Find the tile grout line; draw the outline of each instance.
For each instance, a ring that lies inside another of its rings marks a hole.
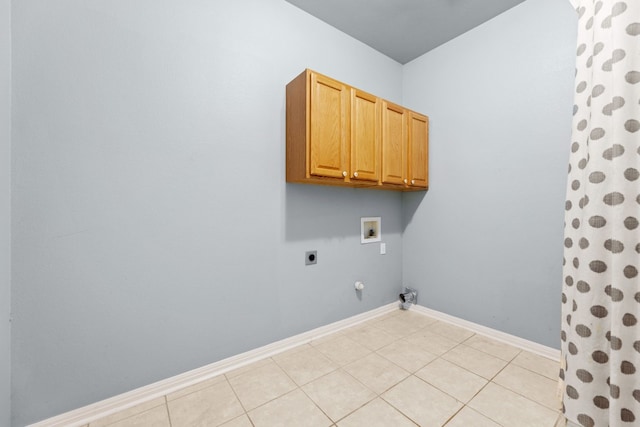
[[[528,401],[540,406],[546,409],[550,409],[548,407],[517,392],[492,381],[503,371],[512,363],[510,362],[502,368],[469,400],[469,403],[479,394],[490,384],[500,387],[508,391],[510,391],[519,396],[522,397]],[[478,412],[482,415],[499,425],[502,426],[504,425],[487,415],[469,406],[470,410],[471,409]],[[558,409],[553,411],[558,412]],[[468,406],[466,403],[465,406]]]
[[[503,367],[476,392],[469,400],[468,403],[471,403],[489,384],[493,383],[493,379],[509,365],[509,363]],[[469,407],[470,409],[475,411],[486,417],[486,418],[499,425],[503,427],[504,427],[502,423],[501,423],[489,416],[477,410],[470,406]],[[465,406],[469,406],[466,403]]]
[[[350,412],[345,415],[341,418],[339,420],[335,421],[336,424],[341,421],[343,421],[343,420],[362,408],[370,403],[374,400],[379,397],[374,391],[374,395],[376,395],[371,399],[367,401]]]
[[[231,389],[233,393],[244,412],[244,415],[246,415],[253,427],[254,424],[246,408],[243,403],[240,399],[235,389],[229,380],[229,379],[226,374],[223,374],[224,378],[228,385]]]
[[[509,366],[511,362],[508,362],[508,363],[495,374],[494,374],[492,378],[488,380],[486,384],[476,393],[475,393],[471,399],[469,399],[469,403],[479,395],[489,384],[493,383],[495,385],[499,385],[493,382],[493,380],[505,369]],[[469,406],[469,408],[479,413],[497,424],[501,426],[503,426],[501,423],[487,415]],[[513,357],[517,357],[517,355]],[[467,404],[464,405],[467,406]]]
[[[357,359],[342,366],[333,360],[323,353],[316,349],[321,354],[328,358],[332,363],[336,363],[338,368],[313,380],[308,382],[307,384],[336,372],[339,371],[351,378],[361,385],[367,390],[373,393],[374,397],[368,400],[353,410],[346,414],[341,418],[335,421],[319,407],[319,406],[302,388],[302,386],[298,386],[302,391],[335,425],[378,398],[390,405],[403,416],[413,422],[413,420],[382,398],[382,394],[398,384],[395,384],[379,394],[375,391],[370,389],[367,385],[363,383],[357,378],[344,369],[347,366],[358,361]],[[342,336],[362,347],[367,349],[368,354],[359,359],[359,360],[372,354],[376,354],[406,372],[406,370],[373,350],[351,338],[346,336],[346,331]],[[370,325],[383,332],[393,336],[393,335],[383,329],[372,324]],[[398,337],[397,339],[387,345],[390,345],[404,338],[405,337]],[[364,322],[360,325],[365,325],[369,322]],[[399,382],[405,381],[407,377]],[[397,314],[395,315],[388,318],[397,316]],[[409,373],[409,377],[413,374]],[[383,320],[378,320],[376,323]]]
[[[513,361],[509,363],[511,364],[512,363],[516,366],[523,369],[535,374],[536,374],[542,377],[553,381],[557,381],[559,379],[557,378],[551,378],[546,375],[542,374],[531,369],[525,366],[515,363],[514,364]],[[523,349],[521,353],[527,351]]]
[[[301,344],[292,348],[300,347],[307,344],[332,363],[336,365],[337,368],[310,381],[300,386],[279,363],[272,357],[267,358],[275,364],[296,387],[295,388],[264,403],[252,409],[252,411],[268,404],[280,398],[297,390],[300,390],[332,423],[334,426],[339,420],[335,421],[309,396],[302,387],[312,382],[329,375],[339,370],[353,378],[347,371],[344,371],[340,365],[323,353],[319,351],[313,343],[313,341],[310,341],[304,344]],[[320,338],[322,339],[331,336],[332,338],[344,336],[346,338],[367,349],[371,353],[373,352],[365,346],[346,336],[345,335],[347,330],[366,324],[370,321],[366,321],[345,329]],[[252,425],[255,425],[249,414],[226,375],[224,374],[234,394],[241,405]],[[377,394],[362,384],[366,389],[374,393],[375,397],[364,404],[361,407],[366,405],[377,397]],[[340,419],[341,420],[355,411],[355,410]],[[361,384],[355,377],[354,379]],[[249,372],[254,369],[251,369],[246,372]],[[357,411],[360,407],[356,409]]]
[[[441,357],[454,349],[464,345],[472,349],[483,353],[496,359],[506,362],[506,365],[504,366],[495,374],[489,379],[483,377],[465,368],[454,363],[457,366],[470,373],[486,380],[486,382],[467,402],[471,402],[480,392],[486,388],[489,383],[494,383],[492,384],[500,386],[493,381],[503,370],[513,363],[513,361],[525,350],[519,349],[517,353],[509,359],[504,359],[495,355],[469,345],[467,342],[475,336],[479,336],[475,331],[472,335],[459,342],[453,347],[439,355],[435,355],[427,350],[421,349],[437,357],[414,372],[409,372],[410,375],[387,389],[383,392],[379,394],[372,390],[376,396],[375,398],[370,400],[335,422],[336,423],[343,420],[355,412],[368,404],[377,398],[381,399],[413,423],[414,421],[406,415],[406,414],[384,399],[382,395],[408,378],[412,376],[426,383],[454,399],[462,404],[462,407],[457,411],[446,421],[445,425],[449,423],[456,415],[466,407],[473,410],[467,403],[461,402],[455,397],[444,391],[432,384],[416,376],[415,373],[426,366],[439,359],[452,363],[453,363]],[[400,337],[387,345],[375,350],[371,350],[370,354],[372,353],[382,357],[394,365],[404,370],[406,370],[377,351],[401,340],[405,340],[410,336],[426,329],[435,322],[434,322],[406,335]],[[342,365],[339,369],[370,390],[367,386],[362,383],[348,372],[344,370]],[[369,326],[371,326],[391,335],[388,331],[375,325],[376,322]],[[516,393],[530,401],[548,409],[548,407],[526,397]],[[435,331],[428,331],[444,338],[450,339],[450,338]],[[528,371],[547,379],[547,377],[539,374],[526,368],[522,367]],[[486,418],[501,426],[503,425],[490,417]],[[346,337],[349,339],[363,346],[364,346],[352,338]],[[488,337],[484,337],[492,341],[496,341]],[[508,344],[504,343],[499,343],[512,347]],[[520,365],[514,364],[515,367]],[[482,412],[481,415],[486,416]]]
[[[550,409],[557,412],[560,410],[558,409],[554,409],[550,408],[544,404],[535,400],[531,399],[515,390],[512,389],[494,382],[494,379],[503,371],[512,364],[515,359],[523,350],[521,350],[510,362],[497,373],[494,376],[489,382],[493,383],[495,385],[499,386],[516,394],[524,398],[545,408]],[[528,371],[534,374],[538,375],[543,378],[548,378],[544,376],[532,371]],[[514,366],[527,370],[526,368],[519,367],[516,363]]]
[[[337,423],[355,412],[377,398],[381,398],[404,416],[408,418],[406,414],[401,411],[382,398],[382,394],[394,387],[401,382],[412,376],[426,383],[427,382],[416,376],[414,373],[441,357],[424,349],[420,349],[434,356],[434,359],[419,368],[414,372],[409,371],[409,376],[385,390],[383,393],[379,394],[372,390],[344,369],[344,367],[357,361],[357,359],[343,366],[337,364],[338,368],[319,377],[305,384],[315,381],[339,370],[353,379],[375,395],[373,399],[369,400],[362,405],[350,412],[340,419],[334,422]],[[340,337],[344,337],[350,341],[367,349],[370,355],[374,353],[383,358],[402,370],[406,371],[406,369],[387,358],[384,355],[377,353],[377,350],[372,350],[364,345],[351,338],[346,336],[348,330],[360,326],[366,325],[370,322],[374,322],[370,326],[371,326],[391,336],[395,335],[378,326],[375,324],[385,320],[393,318],[400,314],[395,314],[383,319],[373,319],[343,330],[337,332],[333,334],[333,338]],[[334,420],[326,414],[318,405],[302,388],[303,385],[299,385],[273,357],[270,358],[296,386],[300,390],[313,402],[316,407],[332,421]],[[391,345],[399,341],[404,340],[409,336],[428,328],[428,327],[437,322],[437,320],[427,325],[405,335],[399,337],[387,345],[380,348],[383,348]],[[263,406],[285,395],[295,391],[295,389],[276,397],[268,401],[251,410],[253,410]],[[228,382],[244,410],[247,417],[251,420],[248,412],[240,400],[232,385]],[[447,352],[457,347],[475,335],[475,332],[474,334],[447,351]],[[324,353],[320,352],[312,342],[308,342],[309,345],[321,354],[327,357]],[[458,401],[459,400],[452,396],[429,383],[428,384]],[[447,338],[446,336],[433,332],[442,337]],[[463,406],[466,406],[464,402],[460,402]],[[337,363],[333,360],[328,358],[333,363]],[[250,372],[252,369],[246,372]],[[409,418],[412,422],[414,421]]]
[[[475,347],[471,345],[465,344],[466,346],[501,360],[506,361],[510,364],[513,360],[525,350],[519,348],[493,339],[489,337],[485,337],[485,336],[474,333],[474,334],[459,344],[463,344],[475,336],[481,337],[490,341],[494,341],[500,344],[517,349],[518,351],[514,356],[509,359],[505,359],[496,355]]]
[[[172,427],[173,425],[169,408],[168,400],[167,395],[164,395],[165,407],[167,413],[167,417],[169,422],[169,427]]]
[[[318,409],[332,422],[331,426],[335,425],[334,421],[302,388],[303,385],[299,385],[289,374],[282,366],[280,366],[276,360],[272,358],[274,362],[297,387],[297,390],[299,390],[312,402],[314,406]],[[336,371],[337,369],[329,372],[323,375],[304,384],[305,385],[310,383],[316,380],[332,373]],[[315,349],[315,347],[311,346],[311,343],[308,343],[313,349],[322,355],[333,363],[335,363],[327,357],[322,354],[319,350]],[[296,390],[292,390],[290,393]]]
[[[442,425],[442,427],[446,427],[446,425],[450,423],[466,406],[467,408],[466,404],[462,404],[464,405],[459,409],[453,414],[452,414],[450,418],[448,418],[446,422]]]
[[[376,392],[372,390],[352,375],[350,373],[343,369],[345,365],[340,367],[332,372],[340,371],[354,380],[361,385],[367,390],[373,393],[374,397],[358,407],[352,411],[348,413],[341,418],[333,422],[336,424],[340,421],[349,416],[361,408],[365,406],[375,399],[380,396]],[[330,417],[329,417],[332,421],[334,420]],[[313,401],[313,399],[309,398]]]
[[[559,362],[560,354],[559,350],[554,349],[538,343],[485,326],[437,311],[417,304],[413,311],[418,314],[436,319],[441,322],[475,333],[479,335],[520,349],[555,362]],[[516,342],[512,342],[515,338]],[[533,347],[529,345],[533,343]]]
[[[263,359],[272,363],[295,385],[293,389],[271,399],[252,409],[257,409],[298,390],[304,394],[322,414],[326,416],[334,426],[377,399],[384,402],[411,422],[415,424],[414,420],[385,399],[383,395],[412,376],[459,402],[463,405],[444,422],[443,426],[447,425],[466,407],[476,412],[469,404],[491,383],[546,409],[551,410],[558,414],[557,420],[563,415],[559,409],[552,409],[545,405],[524,395],[517,391],[499,384],[494,381],[501,373],[511,365],[548,380],[554,381],[547,376],[513,362],[525,352],[540,356],[525,350],[480,334],[471,331],[472,335],[459,342],[452,340],[456,344],[439,355],[433,353],[419,344],[409,342],[408,338],[421,332],[427,332],[451,340],[448,336],[429,329],[437,320],[408,333],[400,335],[391,332],[377,325],[381,322],[396,318],[402,311],[386,313],[385,318],[376,317],[320,338],[336,339],[344,336],[348,341],[366,349],[367,354],[357,359],[344,364],[337,363],[317,348],[311,341],[297,345],[291,349],[308,345],[337,367],[326,373],[303,384],[298,384],[287,371],[273,356]],[[335,421],[307,394],[303,387],[315,381],[337,372],[338,370],[372,393],[373,397]],[[416,373],[439,359],[451,363],[463,370],[481,378],[487,382],[465,403],[428,381],[418,377]],[[372,355],[376,355],[392,365],[410,374],[379,393],[369,387],[344,368]],[[498,360],[506,362],[490,379],[484,377],[442,357],[463,345]],[[397,345],[401,340],[413,347],[416,347],[418,351],[427,353],[435,358],[413,371],[409,371],[378,351],[393,345]],[[369,327],[395,338],[391,342],[376,349],[370,347],[347,335],[349,331],[353,332],[362,327]],[[508,359],[504,359],[486,351],[468,344],[476,336],[507,346],[517,349],[517,353]],[[228,376],[231,371],[221,375],[230,387],[242,409],[243,413],[224,423],[246,416],[252,426],[256,426],[245,406],[239,397]],[[173,426],[169,404],[168,395],[164,395],[164,404],[170,426]],[[478,411],[480,414],[498,425],[503,426],[499,422]],[[251,372],[260,366],[246,370],[239,375]],[[202,390],[197,390],[180,397],[184,397]],[[450,325],[457,328],[466,329],[456,325]],[[142,412],[153,410],[159,405]],[[123,419],[127,419],[139,414],[135,414]],[[206,389],[216,384],[202,388]],[[410,318],[405,321],[411,322]]]
[[[300,387],[301,392],[314,404],[316,408],[317,408],[330,420],[332,424],[331,423],[332,426],[336,425],[336,421],[333,420],[315,401],[307,394],[305,390]],[[331,371],[334,372],[336,371]]]
[[[457,411],[447,420],[443,426],[447,424],[463,409],[468,406],[470,410],[475,410],[468,405],[475,397],[491,383],[498,386],[499,384],[492,382],[499,374],[511,364],[516,357],[525,350],[518,349],[518,352],[508,360],[503,359],[495,355],[476,348],[465,343],[478,334],[474,332],[471,336],[458,343],[453,347],[440,355],[417,371],[411,374],[411,375],[435,388],[446,395],[451,397],[462,404],[462,407]],[[451,363],[468,372],[487,381],[466,403],[459,400],[454,396],[423,379],[415,375],[415,373],[439,359]],[[453,362],[441,357],[462,345],[483,353],[496,359],[507,362],[508,363],[489,379],[483,377]],[[485,414],[479,413],[483,416],[501,426],[503,425]],[[540,403],[527,398],[528,400],[538,404],[543,407],[548,408]],[[447,337],[433,330],[433,333],[445,338]],[[420,329],[420,330],[428,328],[428,325]],[[496,341],[488,337],[484,337],[490,340]],[[507,344],[503,344],[512,347],[514,347]]]
[[[465,370],[465,371],[486,381],[486,383],[468,400],[469,402],[479,394],[481,390],[485,388],[487,384],[491,382],[491,381],[467,369],[439,356],[428,364],[425,367],[437,360],[441,360],[452,364],[461,369]],[[456,397],[452,395],[448,392],[440,388],[436,385],[431,383],[428,381],[416,376],[417,378],[435,388],[445,394],[455,399],[461,403],[466,407],[468,402],[462,402]]]
[[[560,410],[559,408],[555,409],[554,408],[550,408],[544,404],[535,400],[532,399],[524,395],[517,391],[502,385],[501,384],[490,381],[492,383],[497,386],[504,388],[504,389],[513,393],[528,400],[529,401],[534,403],[542,407],[550,410],[555,412],[559,412]]]
[[[299,385],[288,373],[284,368],[280,366],[276,360],[272,357],[268,359],[271,359],[276,365],[297,387],[268,401],[261,404],[255,408],[250,410],[253,411],[266,405],[280,398],[297,390],[299,390],[333,423],[331,424],[335,424],[332,418],[328,416],[308,394],[303,390],[302,385]],[[252,425],[255,425],[253,421],[249,415],[249,411],[247,411],[237,395],[232,385],[231,387],[233,391],[243,408]],[[338,368],[306,383],[304,385],[308,384],[316,380],[324,377],[340,369],[340,366]],[[334,364],[336,362],[330,361]]]
[[[396,410],[411,421],[413,423],[419,426],[418,422],[417,422],[411,418],[406,414],[398,408],[391,402],[387,401],[381,394],[380,397],[380,398],[386,403]],[[392,388],[399,384],[399,383],[391,387]],[[400,382],[402,382],[406,380],[406,377],[405,379]],[[413,374],[409,375],[412,376],[412,375]]]

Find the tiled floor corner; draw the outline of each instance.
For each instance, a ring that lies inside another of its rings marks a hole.
[[[462,427],[564,427],[566,423],[560,415],[556,394],[559,363],[419,313],[399,310],[301,346],[93,422],[88,427],[166,426],[171,427],[209,426],[240,427],[312,426],[343,427],[409,426]]]

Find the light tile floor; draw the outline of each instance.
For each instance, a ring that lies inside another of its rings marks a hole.
[[[318,340],[91,423],[88,427],[107,426],[118,427],[151,426],[187,427],[194,426],[254,427],[294,426],[377,427],[399,426],[494,427],[551,427],[564,425],[556,395],[559,362],[533,354],[415,312],[399,310]]]

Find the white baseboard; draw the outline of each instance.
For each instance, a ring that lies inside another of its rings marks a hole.
[[[428,316],[469,330],[473,332],[522,349],[553,360],[560,360],[560,350],[556,349],[506,333],[453,316],[418,305],[413,305],[411,310]]]
[[[398,303],[394,302],[358,315],[281,340],[222,360],[134,390],[70,411],[30,425],[29,427],[79,427],[96,420],[200,382],[252,363],[272,356],[298,346],[383,315],[398,309]]]
[[[383,315],[398,309],[399,304],[395,302],[364,313],[269,344],[175,376],[59,415],[33,424],[27,427],[80,427],[96,420],[151,400],[241,367],[272,356],[298,346]],[[411,310],[460,327],[553,360],[560,360],[560,351],[534,342],[418,305],[413,305]]]

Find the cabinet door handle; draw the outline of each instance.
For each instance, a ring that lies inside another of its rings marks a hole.
[[[343,171],[342,174],[343,177],[346,177],[347,176],[347,172],[345,171]]]
[[[353,176],[357,178],[358,176],[358,172],[354,172]]]
[[[404,183],[407,184],[408,180],[406,179],[404,179]]]
[[[415,184],[415,180],[411,180],[411,184],[414,185]]]

